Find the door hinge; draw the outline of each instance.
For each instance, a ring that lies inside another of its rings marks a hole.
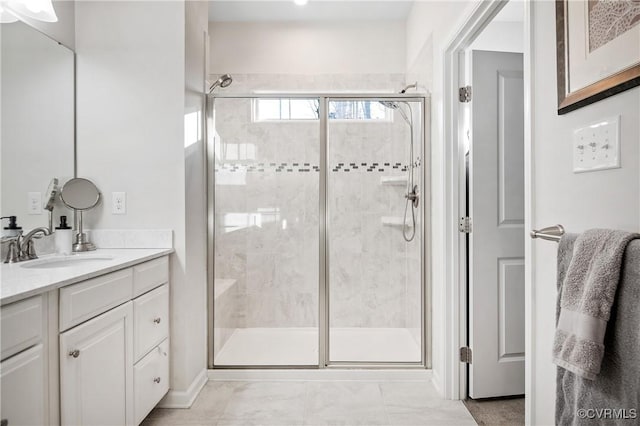
[[[471,102],[472,98],[472,87],[470,86],[467,86],[459,88],[459,101],[463,103],[466,103]]]
[[[467,347],[461,347],[460,350],[460,362],[471,364],[472,362],[472,352],[471,348]]]
[[[459,231],[462,233],[471,233],[472,231],[472,225],[471,218],[467,217],[462,217],[459,222]]]

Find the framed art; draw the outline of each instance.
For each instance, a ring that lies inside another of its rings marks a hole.
[[[556,0],[556,27],[558,114],[564,114],[634,87],[640,85],[640,0]]]

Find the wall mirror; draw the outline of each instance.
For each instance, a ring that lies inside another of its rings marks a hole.
[[[27,230],[40,226],[48,226],[48,212],[43,206],[51,195],[46,193],[52,178],[58,178],[61,185],[74,176],[75,127],[74,122],[74,52],[23,22],[0,24],[1,86],[1,181],[0,212],[2,216],[17,216],[19,225]],[[70,215],[69,211],[57,197],[53,213],[56,224],[60,215]]]

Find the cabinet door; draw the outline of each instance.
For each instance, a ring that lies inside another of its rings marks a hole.
[[[61,397],[61,419],[63,425],[133,425],[133,314],[132,303],[128,302],[60,335],[60,375]]]
[[[46,390],[45,385],[45,363],[42,343],[1,362],[0,365],[1,399],[1,414],[2,422],[6,421],[9,426],[20,425],[41,425],[48,424],[45,415]]]

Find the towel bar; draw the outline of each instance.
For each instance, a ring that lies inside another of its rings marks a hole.
[[[558,224],[558,225],[548,227],[538,230],[532,230],[530,234],[531,238],[535,239],[538,238],[546,240],[551,241],[559,242],[562,236],[565,232],[564,227]]]

